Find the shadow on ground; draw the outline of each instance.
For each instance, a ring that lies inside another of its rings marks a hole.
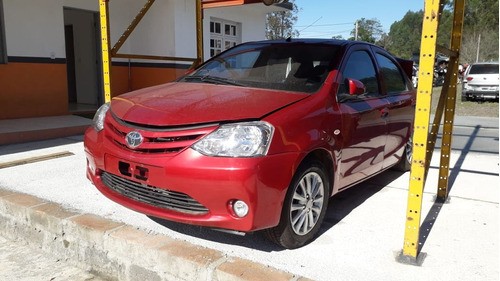
[[[0,156],[5,155],[31,151],[41,149],[77,143],[83,141],[83,135],[77,135],[75,136],[67,137],[47,140],[43,141],[36,141],[23,143],[15,144],[0,145]]]
[[[352,187],[336,195],[330,200],[326,215],[319,234],[317,238],[334,226],[338,223],[356,208],[372,196],[381,190],[390,183],[402,175],[401,172],[397,172],[389,170],[373,178],[373,181],[370,180]],[[260,231],[242,236],[215,230],[204,227],[183,224],[169,221],[153,217],[148,217],[153,221],[176,232],[206,240],[221,243],[241,246],[267,252],[275,252],[284,250],[284,249],[266,239],[263,231]]]

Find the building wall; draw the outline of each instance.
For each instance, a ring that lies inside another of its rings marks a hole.
[[[29,117],[59,115],[66,114],[68,105],[67,98],[66,66],[64,60],[41,59],[37,60],[30,59],[26,62],[14,62],[18,60],[11,57],[9,64],[0,64],[0,120],[5,119]],[[18,61],[22,61],[21,57]]]
[[[68,91],[64,23],[64,8],[80,9],[95,12],[99,11],[98,0],[3,0],[6,45],[8,60],[8,64],[0,64],[0,119],[5,119],[68,114]],[[119,53],[185,57],[196,58],[195,0],[157,0],[129,38],[121,48]],[[189,69],[190,63],[184,62],[118,59],[114,58],[112,69],[112,97],[129,91],[174,80]],[[264,18],[269,9],[260,3],[236,7],[220,8],[205,10],[204,26],[204,49],[205,59],[209,58],[209,35],[208,26],[211,16],[241,23],[242,29],[242,41],[259,40],[264,39]],[[115,0],[110,2],[110,11],[111,43],[115,43],[142,7],[146,1],[128,0]]]
[[[63,15],[62,10],[52,9],[47,7],[56,5],[61,1],[55,0],[36,1],[24,0],[3,0],[7,54],[9,58],[9,63],[0,65],[0,104],[2,108],[0,112],[0,119],[64,114],[67,110],[67,95]]]

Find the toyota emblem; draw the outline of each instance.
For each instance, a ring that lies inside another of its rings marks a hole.
[[[127,146],[133,149],[138,147],[143,141],[143,137],[139,132],[135,131],[132,131],[128,133],[125,138]]]

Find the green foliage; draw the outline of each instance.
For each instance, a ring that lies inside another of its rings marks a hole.
[[[464,23],[462,39],[461,62],[475,62],[479,43],[479,38],[481,38],[479,52],[479,61],[498,60],[498,28],[499,24],[498,15],[498,0],[466,0]],[[410,59],[412,55],[419,52],[422,29],[423,11],[421,10],[416,12],[408,11],[402,19],[393,23],[390,28],[388,44],[384,45],[388,50],[397,56],[404,58]],[[445,1],[446,4],[441,16],[437,39],[437,44],[442,46],[449,47],[451,39],[451,33],[453,21],[453,1]]]
[[[379,20],[375,18],[371,19],[362,18],[357,21],[357,41],[363,41],[371,43],[375,43],[382,38],[384,34],[382,26]],[[356,26],[351,32],[352,37],[348,40],[355,40],[356,32]]]
[[[266,39],[282,39],[290,37],[299,37],[299,32],[293,28],[294,25],[297,20],[298,7],[296,5],[292,0],[289,1],[292,5],[292,10],[274,12],[267,14],[266,19]]]
[[[499,57],[499,52],[498,48],[499,42],[499,0],[467,0],[465,9],[464,27],[461,54],[461,61],[469,63],[479,61],[498,61]]]
[[[402,19],[393,23],[390,28],[389,36],[391,40],[389,45],[385,47],[390,51],[390,52],[399,57],[410,59],[414,53],[417,53],[420,47],[421,34],[422,30],[423,12],[422,10],[416,12],[408,11]]]

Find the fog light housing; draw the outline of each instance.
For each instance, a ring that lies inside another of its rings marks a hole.
[[[234,213],[237,217],[241,218],[245,217],[248,213],[249,212],[249,208],[247,204],[243,201],[239,200],[235,200],[232,205],[232,209]]]

